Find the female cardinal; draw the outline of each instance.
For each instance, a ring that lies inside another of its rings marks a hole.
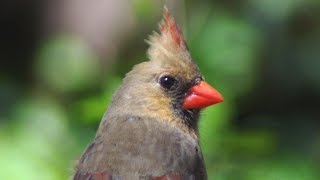
[[[125,77],[122,84],[116,92],[110,105],[101,122],[94,140],[87,148],[76,166],[74,180],[92,180],[121,179],[127,180],[142,179],[168,180],[173,179],[206,179],[206,172],[202,155],[199,145],[197,123],[199,116],[200,110],[206,107],[223,101],[222,95],[204,81],[188,50],[184,36],[174,21],[169,11],[165,8],[164,19],[160,24],[160,34],[154,32],[147,41],[150,45],[148,51],[149,61],[136,65]]]

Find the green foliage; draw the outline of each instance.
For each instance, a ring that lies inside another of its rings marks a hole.
[[[70,130],[66,123],[67,121],[66,112],[53,100],[41,97],[30,97],[21,102],[16,106],[7,128],[1,131],[0,150],[0,161],[6,164],[5,166],[1,166],[1,179],[20,179],[23,175],[23,179],[53,179],[66,179],[68,176],[68,171],[69,167],[72,163],[70,157],[75,157],[70,150],[75,149],[76,145],[70,133]]]
[[[39,79],[51,88],[59,92],[68,92],[78,90],[92,84],[97,77],[99,68],[98,67],[97,57],[93,53],[85,44],[84,42],[76,38],[69,35],[65,35],[60,37],[59,36],[49,40],[43,44],[43,45],[39,50],[39,52],[36,63],[35,70],[38,74]]]

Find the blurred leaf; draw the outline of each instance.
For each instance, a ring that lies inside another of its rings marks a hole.
[[[1,138],[1,142],[0,152],[3,156],[0,157],[0,162],[7,162],[1,166],[0,179],[19,179],[23,176],[23,179],[65,179],[69,176],[65,170],[71,165],[70,152],[71,147],[74,146],[73,141],[66,124],[66,116],[59,105],[54,101],[47,98],[37,97],[33,97],[18,104],[13,113],[12,118],[17,123],[15,127],[10,130],[10,136]]]
[[[298,7],[309,2],[311,2],[314,0],[284,0],[280,1],[276,0],[250,0],[249,3],[252,6],[258,11],[269,18],[273,21],[281,21],[286,20],[289,15]]]
[[[248,172],[248,176],[244,179],[251,180],[257,180],[255,179],[264,180],[278,180],[276,179],[283,180],[318,180],[319,176],[318,170],[314,168],[313,164],[308,160],[305,159],[299,155],[294,155],[285,155],[277,158],[277,159],[273,158],[268,160],[261,161],[254,166],[252,166]]]
[[[93,83],[96,79],[99,73],[99,69],[98,60],[90,48],[86,46],[86,44],[78,39],[65,35],[67,36],[58,36],[47,41],[39,50],[37,58],[37,63],[35,67],[39,77],[46,84],[51,88],[60,92],[68,92],[82,89]]]
[[[256,60],[256,53],[259,47],[260,36],[255,27],[236,17],[231,16],[218,10],[217,10],[213,16],[209,20],[207,24],[192,44],[193,54],[198,58],[197,61],[203,72],[203,74],[211,74],[213,78],[222,81],[229,86],[238,87],[233,90],[233,94],[246,93],[252,86],[256,79],[254,75],[257,69]],[[210,77],[206,76],[206,78],[212,78]]]
[[[226,135],[223,139],[225,145],[224,147],[229,150],[230,155],[232,155],[235,157],[248,156],[248,155],[253,158],[254,157],[263,157],[263,155],[267,155],[271,154],[275,152],[277,147],[277,142],[272,132],[271,132],[260,130],[252,131],[248,130],[246,131],[237,133],[233,131]]]
[[[90,96],[79,101],[80,102],[75,102],[75,104],[73,108],[74,110],[74,117],[79,117],[75,119],[77,120],[75,121],[82,121],[86,123],[100,122],[103,115],[106,110],[108,105],[111,101],[113,95],[120,84],[122,80],[118,77],[114,76],[108,79],[108,82],[105,88],[104,87],[105,91],[101,94],[96,96]]]
[[[157,10],[158,4],[156,4],[156,1],[144,0],[134,0],[133,2],[134,8],[139,18],[144,18],[144,19],[152,17],[153,16],[149,16],[152,14]]]

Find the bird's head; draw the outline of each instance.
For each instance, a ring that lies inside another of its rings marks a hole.
[[[154,32],[147,41],[150,46],[148,50],[149,61],[137,65],[127,74],[122,86],[121,86],[113,99],[113,103],[120,107],[119,111],[123,110],[141,116],[149,116],[157,118],[174,119],[181,119],[186,124],[191,127],[195,127],[198,119],[199,111],[206,107],[223,101],[222,95],[215,89],[205,82],[197,66],[192,59],[187,46],[184,36],[168,10],[165,7],[164,19],[159,25],[160,29],[160,33]]]

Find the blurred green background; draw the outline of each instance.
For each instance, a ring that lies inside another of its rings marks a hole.
[[[158,29],[157,23],[161,20],[164,2],[173,13],[183,30],[193,56],[207,81],[222,93],[225,99],[224,103],[205,109],[200,124],[201,142],[210,180],[313,180],[320,179],[320,26],[320,0],[247,0],[161,1],[139,0],[128,1],[106,0],[78,1],[49,0],[41,1],[31,0],[29,1],[2,1],[0,9],[0,57],[1,61],[0,82],[0,179],[57,180],[70,178],[74,163],[94,136],[96,129],[113,93],[120,83],[125,74],[133,65],[146,60],[147,45],[144,41],[151,32]]]

